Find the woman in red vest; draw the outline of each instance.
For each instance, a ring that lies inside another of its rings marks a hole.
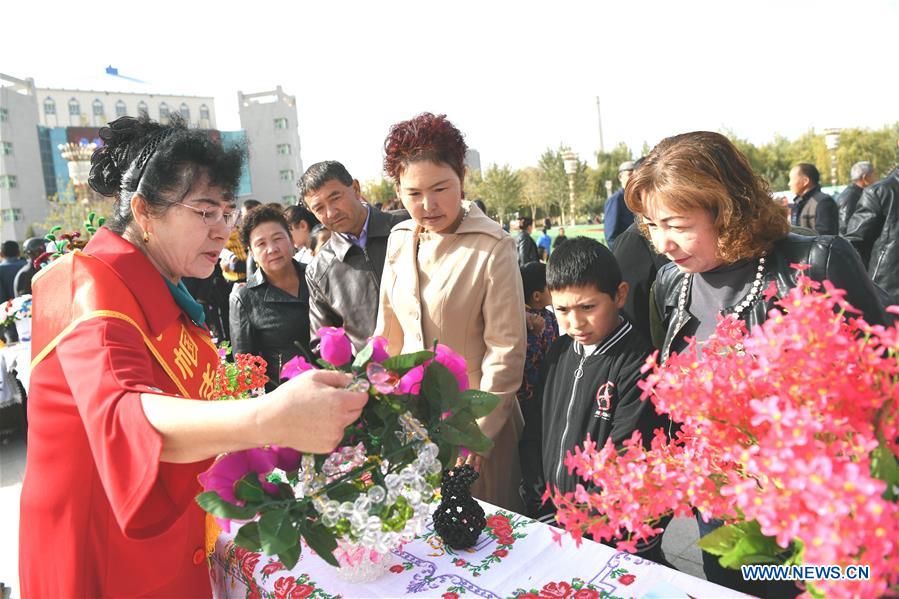
[[[367,395],[343,390],[349,379],[340,373],[312,371],[263,397],[239,401],[199,401],[211,397],[218,356],[203,322],[204,311],[185,290],[181,277],[208,278],[238,218],[233,194],[239,180],[242,157],[239,151],[226,151],[205,132],[187,129],[176,117],[169,126],[124,116],[100,131],[105,144],[93,154],[90,186],[101,194],[116,197],[113,216],[83,250],[62,257],[34,278],[34,320],[28,454],[21,500],[20,575],[23,597],[98,597],[105,596],[199,597],[211,595],[204,549],[204,515],[193,499],[200,489],[197,477],[218,453],[271,444],[289,446],[305,452],[328,452],[340,441],[345,426],[357,419]]]

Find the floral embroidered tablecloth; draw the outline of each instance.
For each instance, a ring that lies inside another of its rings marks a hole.
[[[483,503],[487,516],[487,526],[474,548],[458,551],[445,546],[430,526],[426,532],[391,555],[393,564],[386,574],[373,583],[361,584],[348,583],[338,577],[335,570],[304,546],[300,560],[290,572],[275,558],[246,550],[233,544],[233,534],[221,533],[212,560],[211,576],[214,595],[218,598],[273,599],[388,597],[438,597],[449,599],[482,597],[492,599],[518,598],[587,599],[595,598],[664,597],[703,598],[744,596],[736,592],[597,543],[585,541],[578,548],[570,537],[563,537],[561,546],[555,541],[552,527]]]

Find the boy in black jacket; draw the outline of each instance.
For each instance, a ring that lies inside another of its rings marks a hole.
[[[552,253],[547,267],[546,278],[556,316],[566,334],[555,342],[544,360],[532,413],[528,415],[520,447],[524,475],[523,495],[530,517],[546,516],[555,512],[551,503],[541,507],[541,497],[547,482],[564,492],[573,491],[580,478],[569,473],[564,461],[567,452],[584,443],[588,434],[601,448],[609,438],[618,446],[639,429],[648,447],[654,429],[664,424],[651,402],[640,400],[641,391],[637,386],[641,368],[653,348],[620,312],[629,291],[612,252],[597,241],[578,236]],[[663,563],[660,534],[648,544],[639,547],[641,556]]]

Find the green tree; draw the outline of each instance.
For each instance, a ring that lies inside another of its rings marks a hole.
[[[81,239],[86,240],[89,236],[84,224],[90,213],[94,213],[97,218],[101,217],[108,220],[113,211],[114,199],[102,196],[86,187],[76,190],[70,180],[67,188],[48,198],[50,202],[50,210],[46,221],[35,224],[35,229],[45,233],[56,226],[60,226],[63,232],[80,231],[82,235]],[[75,200],[67,200],[63,198],[75,198],[79,198]]]
[[[876,130],[854,128],[842,129],[837,153],[837,163],[838,181],[842,184],[848,184],[850,180],[850,170],[852,165],[860,161],[871,161],[878,178],[882,178],[895,168],[897,163],[897,140],[899,140],[899,122]]]
[[[545,198],[544,203],[550,206],[558,207],[561,222],[567,222],[577,215],[566,215],[570,208],[568,176],[565,171],[562,155],[569,148],[562,146],[557,150],[547,149],[541,156],[538,162],[538,169],[541,186],[541,192]],[[577,206],[583,207],[584,200],[592,198],[592,193],[590,189],[586,163],[578,159],[578,166],[575,178],[576,212],[580,211]]]
[[[516,211],[520,204],[522,199],[523,182],[516,172],[507,165],[500,167],[494,164],[487,169],[479,186],[480,196],[492,212],[498,215],[501,222],[505,221],[507,215]]]
[[[371,180],[366,182],[362,189],[362,196],[372,204],[382,203],[385,206],[397,198],[395,186],[391,180],[383,178],[379,180]]]
[[[609,152],[596,152],[596,159],[597,166],[595,174],[596,194],[606,199],[608,196],[605,185],[605,181],[611,181],[613,193],[621,187],[618,177],[618,168],[624,162],[629,161],[634,159],[632,153],[625,143],[621,142]]]

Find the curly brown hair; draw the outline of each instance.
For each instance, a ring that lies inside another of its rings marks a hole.
[[[643,220],[647,212],[647,204],[661,201],[670,209],[680,211],[703,209],[712,214],[718,234],[718,253],[726,263],[757,257],[790,232],[787,209],[772,198],[768,183],[753,171],[747,159],[725,136],[714,132],[696,131],[666,138],[655,147],[628,180],[625,190],[625,204],[638,218],[639,227],[644,236],[650,239],[648,230]]]
[[[393,124],[384,143],[385,154],[384,163],[384,171],[398,184],[400,175],[410,162],[429,161],[451,167],[459,177],[460,181],[464,181],[465,169],[464,161],[467,148],[463,135],[445,116],[425,112],[412,119]]]

